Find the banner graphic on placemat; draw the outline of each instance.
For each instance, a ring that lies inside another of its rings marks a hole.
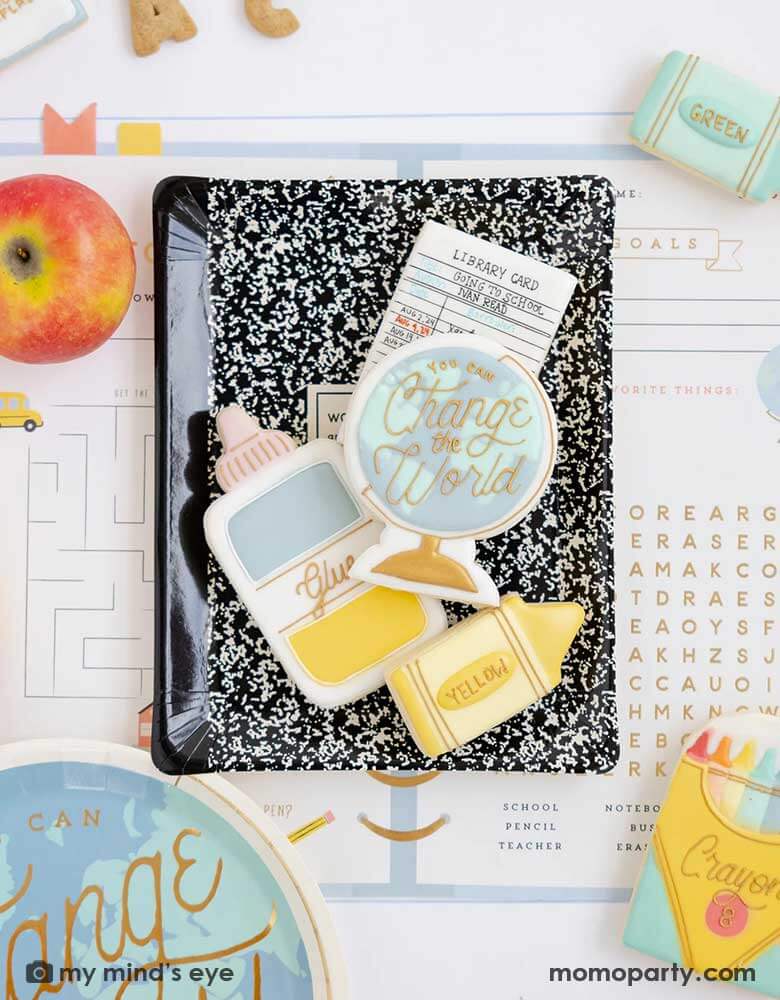
[[[743,245],[743,240],[721,240],[719,229],[711,228],[654,228],[633,227],[615,229],[614,259],[703,261],[706,269],[716,271],[742,271],[742,266],[736,255]]]

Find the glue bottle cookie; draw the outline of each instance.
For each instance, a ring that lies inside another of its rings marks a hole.
[[[299,448],[282,432],[263,430],[240,406],[232,405],[218,413],[217,428],[225,451],[217,462],[216,479],[226,492],[205,511],[204,526],[208,545],[288,675],[308,699],[322,707],[335,707],[354,701],[383,685],[385,665],[417,644],[443,631],[447,621],[439,601],[360,582],[349,577],[350,569],[364,550],[378,540],[381,528],[363,512],[347,485],[342,447],[332,440],[317,440]]]

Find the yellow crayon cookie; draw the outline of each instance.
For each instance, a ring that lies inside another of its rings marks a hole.
[[[387,670],[387,684],[419,748],[432,758],[463,745],[496,726],[550,692],[561,681],[561,665],[584,619],[584,611],[577,603],[525,603],[518,595],[504,596],[498,608],[482,610],[416,650],[414,657]]]

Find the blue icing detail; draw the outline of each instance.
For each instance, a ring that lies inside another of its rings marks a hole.
[[[518,370],[474,348],[442,347],[400,359],[375,386],[361,414],[358,431],[359,460],[367,480],[390,516],[423,533],[451,532],[476,533],[494,523],[507,519],[526,497],[539,472],[546,453],[547,431],[545,414],[536,387]],[[444,435],[459,442],[460,452],[441,450]],[[472,370],[476,365],[496,375],[490,382]]]
[[[775,945],[751,960],[749,966],[755,971],[755,979],[752,983],[747,979],[738,984],[763,995],[776,997],[780,996],[780,946]]]
[[[762,757],[759,763],[751,772],[749,776],[750,782],[759,787],[746,786],[741,799],[735,819],[736,825],[746,830],[760,830],[773,800],[772,789],[774,782],[776,767],[776,754],[774,749],[768,749]]]
[[[766,833],[773,834],[780,833],[780,772],[778,772],[775,777],[773,784],[775,794],[771,797],[762,821],[761,828],[762,833]]]
[[[218,1000],[252,996],[252,954],[261,953],[263,993],[279,1000],[311,1000],[313,993],[310,969],[302,936],[282,890],[270,870],[234,828],[207,805],[175,787],[146,776],[103,765],[45,763],[0,772],[0,905],[20,891],[29,864],[34,873],[28,890],[14,907],[0,915],[0,952],[4,963],[10,937],[21,921],[47,913],[48,959],[58,970],[64,958],[65,899],[75,902],[85,887],[95,884],[103,888],[102,941],[106,951],[119,946],[122,889],[128,867],[135,859],[160,857],[164,950],[168,959],[219,952],[250,938],[264,929],[275,902],[278,917],[270,934],[257,945],[227,957],[202,962],[205,967],[233,970],[231,981],[215,980],[207,991]],[[72,964],[97,970],[90,984],[65,985],[64,997],[113,998],[120,985],[104,982],[105,963],[95,948],[96,900],[93,895],[82,901],[73,929]],[[156,909],[152,871],[145,865],[132,873],[128,909],[136,938],[143,939],[154,928]],[[172,885],[178,868],[173,852],[174,839],[185,829],[197,829],[201,836],[186,836],[179,845],[182,856],[197,861],[181,877],[181,897],[195,904],[204,899],[212,884],[218,861],[223,860],[222,877],[213,899],[201,912],[191,913],[177,904]],[[18,938],[12,971],[21,996],[25,985],[25,966],[41,957],[37,936],[29,931]],[[111,966],[157,964],[160,946],[154,938],[144,946],[128,940],[122,955]],[[188,979],[188,966],[183,964],[181,981],[164,978],[166,1000],[194,997],[199,984]],[[156,982],[134,984],[127,997],[155,1000]],[[84,810],[99,811],[99,826],[83,825]],[[62,832],[58,844],[45,834],[51,827]],[[63,813],[72,825],[53,826]]]
[[[668,962],[676,962],[679,966],[683,964],[673,913],[669,904],[662,876],[659,870],[651,846],[639,882],[635,890],[624,934],[624,944]]]
[[[727,147],[749,148],[755,145],[761,133],[761,126],[742,110],[734,108],[724,102],[720,96],[709,97],[705,95],[688,97],[680,103],[678,110],[683,121],[696,132],[705,138]]]
[[[227,529],[230,540],[247,573],[254,581],[258,581],[296,557],[324,542],[360,519],[360,510],[331,462],[321,461],[294,473],[242,507],[230,518]]]

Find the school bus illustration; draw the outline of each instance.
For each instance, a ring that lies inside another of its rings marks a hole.
[[[43,426],[43,420],[39,412],[30,409],[28,399],[23,393],[13,392],[0,392],[0,428],[13,427],[23,427],[26,431],[31,432],[37,428]]]

